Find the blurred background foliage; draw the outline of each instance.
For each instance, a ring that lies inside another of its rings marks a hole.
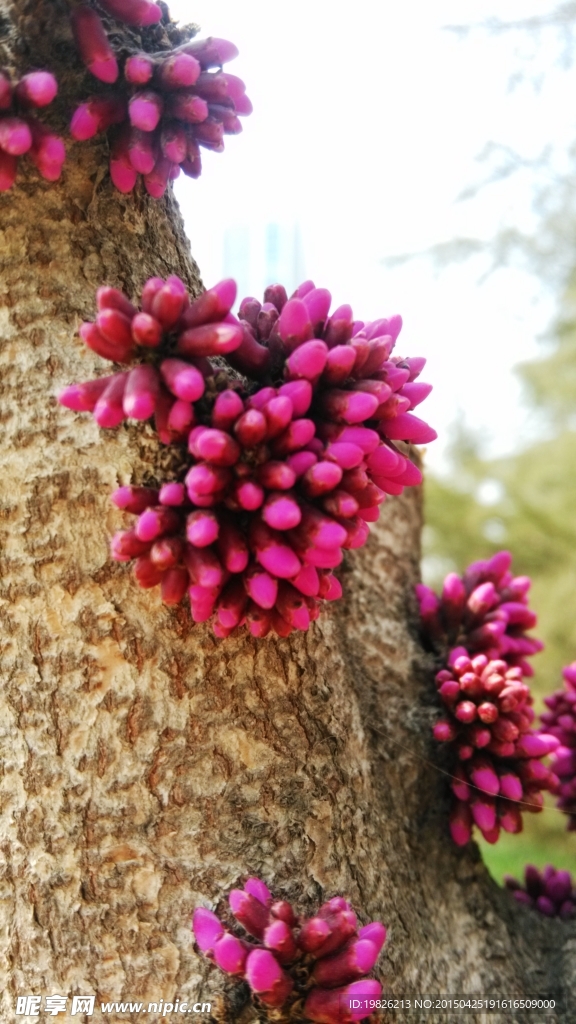
[[[481,156],[491,167],[481,186],[469,188],[462,198],[468,199],[501,177],[533,168],[534,230],[528,232],[508,223],[491,244],[471,239],[454,239],[431,253],[440,265],[484,251],[492,268],[519,263],[532,271],[557,298],[557,314],[541,343],[541,357],[518,367],[525,399],[531,411],[530,437],[505,458],[488,458],[483,452],[482,438],[456,422],[449,454],[449,470],[441,475],[426,474],[423,579],[438,588],[448,571],[462,572],[467,564],[504,548],[512,552],[514,573],[533,577],[530,601],[540,620],[535,634],[545,642],[545,651],[535,657],[532,684],[537,712],[542,710],[542,697],[561,686],[561,667],[576,659],[576,139],[567,152],[556,153],[550,147],[531,163],[501,146],[490,144]],[[520,877],[527,862],[570,869],[576,877],[576,834],[565,832],[566,821],[549,798],[542,814],[524,816],[524,832],[520,836],[504,834],[495,846],[481,843],[484,860],[498,881],[506,871]],[[564,3],[546,15],[514,22],[491,21],[480,28],[491,33],[516,32],[532,41],[536,57],[544,32],[553,33],[558,42],[557,62],[566,72],[567,102],[574,89],[573,55],[576,32],[576,3]],[[513,87],[523,80],[537,91],[546,70],[536,62],[526,68],[525,60],[510,76]],[[498,427],[498,406],[491,410],[495,431]],[[465,37],[470,27],[454,28]],[[465,379],[465,348],[461,365]],[[466,387],[474,389],[474,380],[468,380]]]

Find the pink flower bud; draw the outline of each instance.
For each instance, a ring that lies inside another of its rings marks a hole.
[[[155,566],[147,555],[143,555],[137,558],[133,566],[133,574],[137,583],[141,588],[150,589],[160,584],[163,576],[163,572]]]
[[[287,583],[281,581],[279,584],[276,608],[284,620],[294,629],[304,630],[308,629],[310,622],[310,615],[308,605],[306,599],[298,590]]]
[[[342,478],[342,469],[332,461],[319,461],[306,472],[302,478],[301,485],[304,492],[309,498],[315,498],[334,490],[338,485]]]
[[[356,424],[370,418],[378,406],[378,401],[376,397],[365,392],[347,392],[334,389],[323,393],[321,400],[321,407],[324,413],[336,422],[343,422],[351,424]]]
[[[335,955],[323,958],[316,963],[312,976],[315,982],[328,988],[332,988],[356,980],[369,972],[378,958],[379,950],[375,944],[367,939],[358,939],[350,942],[345,949]]]
[[[340,345],[345,345],[350,339],[352,335],[353,316],[351,307],[348,305],[342,305],[336,309],[328,321],[323,333],[324,340],[330,349]]]
[[[231,523],[219,520],[219,533],[217,547],[220,558],[227,571],[231,573],[243,573],[249,561],[249,552],[245,537],[242,532]]]
[[[223,934],[221,938],[216,942],[213,948],[213,954],[216,964],[223,970],[232,975],[239,975],[243,974],[248,953],[247,949],[240,940],[231,934]]]
[[[185,479],[186,484],[190,498],[193,504],[198,504],[198,497],[215,495],[224,490],[230,480],[230,472],[226,467],[212,466],[204,463],[193,466],[189,471]]]
[[[271,619],[270,612],[264,610],[251,602],[250,601],[246,614],[246,626],[251,635],[257,638],[263,638],[267,636],[271,628]]]
[[[70,16],[75,43],[82,61],[91,73],[100,80],[109,84],[113,83],[117,80],[119,72],[118,65],[100,17],[95,11],[83,4],[73,8]]]
[[[496,795],[500,790],[500,781],[490,762],[479,760],[473,762],[470,771],[470,776],[471,780],[476,787],[486,793],[492,795]]]
[[[181,568],[170,569],[165,572],[160,585],[161,589],[161,597],[163,602],[169,605],[175,605],[181,602],[186,593],[188,587],[189,579],[187,571]]]
[[[293,528],[299,524],[302,517],[302,513],[298,504],[293,496],[279,492],[271,492],[266,500],[262,510],[262,519],[272,528],[278,530],[288,530]]]
[[[324,342],[319,340],[305,341],[305,342],[295,349],[286,361],[286,367],[287,373],[291,379],[303,378],[312,381],[321,374],[326,364],[328,349]],[[281,320],[289,306],[290,302],[285,306],[280,318]],[[300,300],[289,300],[295,302]]]
[[[187,543],[184,554],[184,561],[193,584],[206,589],[217,588],[222,585],[224,578],[224,571],[218,559],[212,549],[208,548],[198,549]]]
[[[58,399],[59,403],[77,412],[93,411],[97,402],[113,378],[112,376],[107,376],[82,383],[74,384],[68,386],[59,394]]]
[[[146,553],[151,548],[151,543],[139,540],[134,530],[128,531],[120,531],[113,536],[111,542],[111,554],[113,559],[117,561],[129,561]]]
[[[286,964],[291,962],[297,955],[298,949],[290,927],[284,920],[274,920],[265,930],[263,940],[267,948],[273,951],[281,964]]]
[[[320,579],[317,571],[315,567],[310,565],[305,565],[296,576],[291,579],[291,585],[306,596],[315,597],[320,593]],[[325,597],[324,593],[322,596]]]
[[[135,186],[137,178],[137,172],[132,165],[128,148],[129,142],[129,135],[125,132],[121,132],[114,141],[111,148],[110,169],[111,178],[116,188],[121,192],[126,194],[132,191]]]
[[[161,61],[157,73],[157,77],[162,88],[169,90],[185,88],[194,85],[198,78],[201,70],[200,63],[190,54],[182,52],[172,54]]]
[[[393,440],[402,440],[416,444],[425,444],[437,439],[437,432],[422,420],[410,413],[401,413],[391,420],[385,420],[383,424],[382,429],[386,437]]]
[[[146,365],[136,366],[128,375],[123,400],[123,407],[125,415],[133,419],[142,420],[148,419],[154,412],[159,391],[159,380],[157,371],[154,367]]]
[[[124,420],[123,398],[128,374],[118,374],[113,376],[94,407],[94,418],[100,427],[111,428],[118,426]]]
[[[287,352],[291,352],[299,346],[313,337],[313,329],[308,310],[304,302],[297,298],[292,298],[284,304],[278,321],[277,330],[285,346]]]
[[[235,917],[247,931],[259,940],[263,938],[264,932],[270,921],[269,909],[254,895],[244,890],[233,889],[229,896],[229,905]]]
[[[244,885],[244,890],[255,897],[261,903],[266,907],[270,907],[272,903],[272,894],[266,885],[262,880],[255,877],[249,877]]]
[[[112,493],[111,499],[118,508],[137,515],[145,511],[145,509],[158,503],[158,492],[155,488],[128,486],[118,488]]]
[[[483,833],[489,833],[496,827],[496,805],[493,797],[489,796],[484,796],[472,795],[470,802],[470,808],[473,819]]]
[[[261,507],[263,503],[265,494],[263,488],[251,480],[244,480],[236,484],[233,492],[233,496],[241,508],[247,511],[253,511]]]
[[[521,736],[516,745],[516,752],[519,757],[538,758],[544,756],[553,752],[560,744],[556,737],[548,735],[531,733]]]
[[[184,542],[178,537],[171,536],[162,538],[155,542],[150,551],[150,559],[157,568],[164,571],[176,567],[180,562],[183,554],[184,546]],[[186,583],[188,578],[186,573]]]
[[[97,97],[89,100],[79,106],[73,115],[70,127],[72,137],[79,141],[84,141],[105,130],[112,125],[121,123],[125,120],[127,112],[127,106],[124,99],[115,97],[111,98]]]
[[[202,123],[208,118],[209,112],[208,105],[205,100],[194,92],[188,92],[184,91],[168,95],[165,100],[167,115],[180,121],[186,124],[194,125]]]
[[[244,579],[244,584],[249,595],[252,599],[260,608],[267,609],[272,609],[276,602],[278,590],[278,580],[264,571],[257,567],[253,567],[246,575]]]
[[[26,74],[21,78],[16,87],[15,93],[20,104],[25,107],[41,108],[50,104],[58,93],[58,84],[56,78],[50,73],[43,70]]]
[[[152,79],[155,68],[155,61],[143,52],[130,57],[126,60],[124,68],[124,77],[128,83],[138,85],[145,85]]]
[[[130,123],[135,127],[147,132],[152,132],[159,124],[163,111],[164,106],[162,97],[156,92],[152,90],[142,90],[135,93],[131,98],[128,105],[128,112]]]
[[[472,815],[468,802],[457,801],[454,805],[450,814],[450,829],[452,837],[455,843],[460,846],[464,846],[470,841],[472,833]]]
[[[296,575],[301,567],[301,563],[290,545],[284,542],[282,535],[271,529],[262,521],[254,520],[250,528],[250,540],[251,548],[255,553],[257,561],[273,576],[281,578],[290,578]]]
[[[263,409],[267,425],[267,438],[271,439],[277,436],[283,432],[291,421],[294,413],[292,403],[287,396],[279,396],[270,400]]]
[[[28,123],[20,118],[11,116],[0,118],[0,149],[10,156],[19,156],[29,151],[32,145],[32,134]]]
[[[265,415],[257,409],[249,409],[242,414],[236,422],[234,428],[234,432],[240,443],[245,448],[251,448],[259,444],[266,437],[267,431],[267,424]]]
[[[241,450],[236,441],[227,432],[209,428],[205,428],[199,437],[196,446],[198,457],[205,460],[215,466],[226,467],[233,466],[239,459]]]
[[[180,519],[179,514],[167,507],[161,506],[148,508],[140,515],[135,528],[135,533],[139,540],[146,541],[152,541],[161,536],[177,531],[180,525]]]
[[[434,725],[433,730],[434,738],[440,742],[450,742],[454,740],[458,734],[456,726],[451,722],[447,720],[441,720]]]
[[[286,455],[296,451],[309,443],[314,436],[315,430],[315,425],[313,420],[305,418],[293,420],[285,431],[273,441],[272,446],[273,453],[277,456]]]
[[[282,969],[273,954],[267,950],[256,949],[249,954],[246,964],[246,979],[251,988],[266,1005],[273,1007],[280,1007],[285,1002],[293,988],[292,979]]]
[[[278,390],[278,396],[288,398],[292,404],[294,417],[299,418],[305,415],[310,407],[312,400],[312,387],[309,381],[302,379],[303,380],[290,381],[280,386]]]
[[[224,930],[220,921],[216,915],[210,911],[204,908],[197,908],[194,913],[193,918],[193,929],[196,941],[200,949],[204,953],[211,953],[216,943],[224,936]]]
[[[176,164],[180,164],[186,157],[187,151],[187,137],[183,128],[178,123],[170,123],[165,125],[162,129],[160,137],[160,148],[163,156],[168,160]]]
[[[226,323],[216,323],[204,325],[186,330],[178,337],[177,351],[188,356],[213,356],[224,355],[239,347],[242,340],[242,328],[238,325]]]
[[[236,577],[227,584],[217,604],[217,613],[219,622],[226,628],[231,629],[237,626],[240,622],[243,616],[248,600],[248,598],[242,581]]]
[[[186,524],[186,535],[189,542],[196,547],[202,548],[210,545],[217,539],[220,527],[219,520],[215,513],[209,511],[197,510],[188,516]]]

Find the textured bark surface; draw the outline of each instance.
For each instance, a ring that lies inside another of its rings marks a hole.
[[[207,627],[192,627],[186,608],[167,609],[154,591],[139,591],[126,567],[108,561],[108,536],[125,521],[108,500],[115,485],[152,480],[164,458],[151,430],[137,425],[103,433],[91,420],[58,407],[53,396],[62,385],[108,371],[75,335],[79,322],[94,313],[94,289],[102,282],[121,286],[133,296],[148,275],[178,273],[197,291],[200,283],[173,199],[153,203],[140,192],[124,199],[109,184],[104,143],[72,147],[61,184],[49,186],[24,164],[16,188],[0,197],[0,482],[1,562],[0,1023],[12,1022],[18,994],[97,994],[93,1020],[160,1019],[160,1015],[102,1015],[100,1001],[211,1001],[211,1020],[253,1022],[257,1013],[246,1005],[246,992],[195,954],[190,931],[190,914],[199,903],[223,909],[226,891],[254,873],[307,913],[336,892],[350,897],[362,920],[383,919],[390,928],[380,971],[389,994],[519,996],[541,992],[573,999],[566,1010],[550,1018],[569,1022],[576,1018],[576,927],[546,921],[518,906],[489,879],[474,847],[458,852],[447,835],[446,777],[431,766],[430,722],[435,714],[431,668],[417,642],[413,586],[418,574],[420,515],[418,494],[390,500],[367,548],[350,557],[342,572],[346,598],[303,635],[257,641],[243,635],[218,642]],[[27,48],[15,45],[27,19],[45,9],[35,2],[13,6],[0,0],[0,33],[10,26],[10,54],[26,68]],[[425,1021],[483,1020],[482,1015],[432,1014]],[[489,1017],[494,1022],[524,1018],[508,1013]],[[54,121],[64,115],[65,94]],[[391,1020],[419,1020],[400,1013]]]

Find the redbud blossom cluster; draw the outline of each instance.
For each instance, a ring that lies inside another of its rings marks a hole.
[[[505,885],[510,890],[517,901],[538,910],[541,914],[551,917],[572,918],[576,912],[576,888],[569,872],[555,869],[552,865],[547,865],[541,873],[532,865],[526,865],[525,870],[525,883],[524,888],[520,882],[511,876],[505,876]]]
[[[559,780],[557,807],[568,815],[568,830],[576,832],[576,661],[562,670],[566,688],[555,692],[544,701],[549,710],[540,716],[543,730],[557,738],[559,745],[553,754],[551,761],[552,767]]]
[[[93,97],[78,107],[72,118],[71,135],[81,142],[116,125],[111,145],[110,172],[115,186],[123,193],[131,193],[141,173],[148,194],[160,199],[170,182],[182,172],[196,179],[201,173],[200,146],[218,152],[224,151],[224,134],[238,134],[243,129],[239,117],[251,113],[252,107],[241,78],[222,72],[222,65],[237,56],[238,51],[232,43],[216,38],[189,41],[176,49],[153,54],[134,52],[124,60],[122,71],[98,13],[91,7],[81,5],[74,8],[71,17],[77,48],[85,65],[95,77],[108,84],[120,83],[113,91]],[[145,26],[157,22],[161,16],[160,8],[147,0],[106,0],[101,4],[109,14],[131,25]]]
[[[112,553],[115,560],[135,561],[134,573],[141,587],[160,586],[163,600],[174,605],[188,592],[194,622],[211,620],[219,637],[244,624],[255,637],[305,630],[318,615],[321,601],[337,599],[343,591],[331,571],[342,562],[343,550],[362,546],[385,498],[421,481],[421,473],[390,439],[431,440],[436,433],[409,411],[429,393],[430,385],[413,383],[425,360],[391,357],[401,318],[365,323],[353,320],[351,307],[340,307],[330,317],[331,294],[307,281],[289,301],[282,286],[271,286],[262,307],[252,299],[241,303],[239,320],[230,313],[236,294],[235,282],[226,280],[191,302],[182,280],[151,278],[143,288],[140,311],[116,288],[99,289],[97,321],[83,324],[79,333],[90,349],[115,362],[130,362],[138,351],[149,358],[129,370],[68,387],[60,396],[61,403],[77,411],[91,411],[100,427],[117,427],[123,419],[154,420],[161,442],[187,444],[191,464],[183,479],[152,488],[121,487],[112,497],[117,506],[139,517],[134,528],[113,538]]]
[[[229,906],[236,920],[252,938],[237,937],[210,911],[200,907],[193,915],[193,928],[198,948],[222,970],[246,981],[257,1001],[271,1008],[286,1007],[288,1003],[304,999],[303,1014],[308,1020],[322,1024],[344,1024],[362,1019],[366,1014],[366,1007],[352,1008],[349,1003],[379,998],[382,990],[380,983],[366,977],[375,964],[386,939],[386,928],[377,921],[360,928],[349,902],[337,896],[324,904],[313,918],[298,917],[288,901],[274,901],[266,885],[258,878],[249,878],[242,890],[233,890],[229,897]]]
[[[531,582],[527,576],[513,576],[510,571],[511,555],[503,550],[489,559],[472,563],[461,577],[452,572],[446,577],[440,598],[428,587],[419,584],[416,589],[419,602],[422,627],[426,639],[434,650],[445,650],[450,647],[464,645],[470,654],[483,653],[490,660],[504,660],[509,667],[518,666],[524,676],[532,676],[534,671],[526,659],[542,649],[542,642],[526,635],[526,631],[536,625],[536,615],[528,606],[528,592]]]
[[[534,720],[533,699],[518,666],[509,667],[503,659],[489,659],[483,654],[471,657],[463,646],[450,651],[447,667],[436,674],[436,684],[446,715],[434,725],[433,734],[438,741],[450,744],[456,759],[451,786],[453,799],[450,821],[451,834],[457,845],[464,845],[470,840],[474,823],[488,842],[496,842],[502,830],[515,833],[522,831],[522,811],[539,812],[543,805],[542,790],[556,791],[559,779],[541,760],[554,751],[560,743],[554,736],[535,731],[532,726]]]
[[[63,141],[51,132],[33,115],[32,111],[48,106],[56,96],[59,87],[55,77],[47,71],[36,71],[26,74],[14,85],[6,72],[0,69],[0,192],[10,189],[15,182],[19,157],[27,155],[44,179],[54,181],[60,177],[62,166],[65,160],[65,150]]]

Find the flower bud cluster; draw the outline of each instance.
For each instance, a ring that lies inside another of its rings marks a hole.
[[[532,582],[525,576],[513,576],[510,570],[511,554],[502,550],[489,559],[472,563],[461,577],[452,572],[446,577],[440,598],[428,587],[421,584],[416,587],[422,627],[426,639],[435,650],[444,650],[453,646],[464,645],[470,654],[483,653],[489,660],[502,659],[510,666],[520,667],[523,676],[533,676],[533,669],[526,659],[541,650],[543,646],[539,640],[527,635],[525,631],[536,625],[536,615],[528,606],[528,591]]]
[[[512,876],[507,875],[504,880],[507,888],[512,891],[514,898],[519,902],[536,909],[545,916],[554,917],[558,916],[565,919],[573,917],[576,913],[576,887],[569,872],[564,870],[558,870],[548,864],[541,873],[534,865],[526,865],[525,870],[525,887]]]
[[[47,71],[36,71],[26,74],[14,85],[6,72],[0,69],[0,192],[9,190],[15,182],[19,157],[27,155],[44,179],[54,181],[59,179],[66,154],[63,141],[43,125],[31,112],[48,106],[56,96],[58,89],[57,79]]]
[[[239,117],[251,113],[252,107],[241,78],[222,72],[222,65],[237,56],[238,51],[232,43],[214,38],[189,41],[175,49],[153,54],[134,52],[124,60],[122,71],[99,14],[92,7],[82,4],[73,9],[71,19],[77,48],[86,67],[99,80],[111,85],[120,80],[114,91],[93,97],[79,106],[72,117],[71,135],[81,142],[115,126],[111,146],[110,173],[115,186],[123,193],[131,193],[141,173],[148,194],[160,199],[170,182],[182,172],[196,179],[201,173],[200,146],[218,152],[224,151],[224,134],[238,134],[243,129]],[[147,0],[99,0],[107,13],[131,25],[144,26],[156,23],[162,16],[161,8]]]
[[[349,1005],[352,1000],[379,999],[382,989],[380,983],[366,977],[375,964],[386,939],[386,928],[377,921],[360,928],[349,902],[338,896],[323,904],[313,918],[298,917],[288,901],[274,901],[266,885],[258,878],[249,878],[242,890],[233,890],[229,897],[230,908],[236,920],[252,938],[238,938],[210,911],[200,907],[193,915],[193,928],[198,948],[222,970],[245,980],[258,1001],[268,1007],[277,1008],[304,999],[303,1014],[308,1020],[322,1024],[344,1024],[362,1019],[366,1014],[365,1008],[355,1009]]]
[[[543,730],[557,738],[559,745],[552,755],[551,763],[553,770],[559,779],[557,807],[568,815],[568,830],[576,832],[576,661],[562,670],[566,689],[556,691],[544,701],[549,710],[540,716]]]
[[[450,819],[451,836],[458,845],[464,845],[470,840],[474,823],[488,842],[496,842],[502,829],[510,834],[522,831],[522,811],[539,812],[543,805],[542,790],[556,791],[558,778],[542,759],[557,749],[559,742],[555,736],[535,731],[532,726],[534,720],[533,699],[519,667],[511,667],[502,659],[489,660],[484,653],[471,657],[463,646],[450,651],[448,666],[436,674],[436,685],[447,714],[434,725],[433,734],[438,742],[449,743],[457,758],[452,783],[453,801]]]
[[[223,637],[244,623],[255,637],[305,630],[318,615],[321,601],[340,598],[342,590],[331,570],[342,562],[343,550],[363,546],[385,496],[422,481],[420,472],[389,438],[435,437],[430,427],[406,410],[427,395],[430,386],[412,384],[424,361],[390,358],[400,320],[354,323],[349,309],[342,307],[329,317],[330,293],[307,283],[291,301],[279,285],[269,290],[276,298],[258,310],[255,329],[246,318],[248,299],[241,304],[239,320],[231,314],[237,286],[225,280],[192,302],[178,277],[165,281],[154,277],[144,286],[140,311],[116,288],[99,289],[97,320],[79,328],[84,342],[98,354],[116,362],[130,362],[137,350],[147,350],[147,361],[107,377],[69,386],[60,395],[61,403],[77,411],[91,411],[100,427],[116,427],[126,418],[145,420],[153,416],[161,442],[187,444],[191,464],[183,479],[157,488],[120,488],[112,497],[117,506],[139,517],[134,528],[113,538],[113,558],[134,563],[135,578],[142,587],[160,586],[164,602],[177,604],[188,591],[194,622],[212,620],[215,633]]]

